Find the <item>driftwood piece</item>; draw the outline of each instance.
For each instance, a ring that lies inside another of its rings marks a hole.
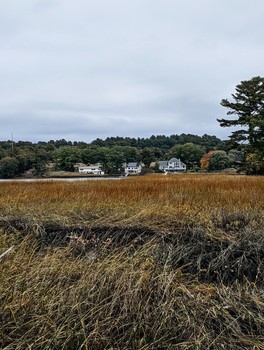
[[[5,251],[5,252],[0,255],[0,260],[11,251],[14,247],[15,246],[11,246],[10,248]]]

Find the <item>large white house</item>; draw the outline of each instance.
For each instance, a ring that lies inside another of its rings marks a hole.
[[[90,164],[89,166],[85,165],[79,166],[79,173],[86,174],[103,175],[104,175],[104,172],[101,167],[102,167],[100,163],[95,163],[97,164]]]
[[[172,158],[168,161],[159,161],[159,169],[164,171],[165,172],[175,172],[186,171],[186,164],[184,163],[179,159],[175,158]]]
[[[139,162],[129,162],[128,164],[127,162],[125,169],[125,173],[126,175],[131,174],[140,174],[142,169],[142,164]]]

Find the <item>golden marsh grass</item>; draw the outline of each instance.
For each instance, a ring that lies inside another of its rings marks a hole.
[[[231,176],[227,175],[178,174],[170,176],[155,175],[146,177],[131,177],[119,181],[37,182],[0,182],[0,254],[14,244],[14,249],[0,261],[0,349],[231,349],[264,349],[264,233],[264,177]]]

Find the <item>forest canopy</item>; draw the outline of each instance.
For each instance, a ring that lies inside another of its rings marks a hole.
[[[51,140],[47,142],[40,141],[36,143],[25,141],[12,142],[11,140],[7,141],[0,141],[0,177],[4,178],[11,177],[20,176],[31,169],[34,169],[34,174],[40,176],[44,175],[47,170],[48,164],[53,163],[57,170],[68,171],[74,171],[74,164],[79,163],[90,164],[101,163],[107,173],[117,173],[124,163],[129,162],[137,162],[142,161],[145,165],[162,160],[167,160],[173,157],[179,157],[189,165],[189,168],[199,166],[199,159],[206,153],[212,150],[226,150],[225,142],[214,136],[206,134],[202,136],[187,134],[174,134],[170,136],[160,135],[144,138],[118,137],[109,137],[104,140],[98,138],[90,143],[81,141]]]

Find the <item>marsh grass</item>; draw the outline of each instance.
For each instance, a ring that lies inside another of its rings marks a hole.
[[[264,280],[263,276],[264,246],[263,224],[264,198],[264,182],[262,177],[177,175],[126,179],[122,181],[63,183],[48,182],[40,183],[0,183],[0,254],[14,244],[14,249],[0,261],[0,349],[231,349],[264,349]]]

